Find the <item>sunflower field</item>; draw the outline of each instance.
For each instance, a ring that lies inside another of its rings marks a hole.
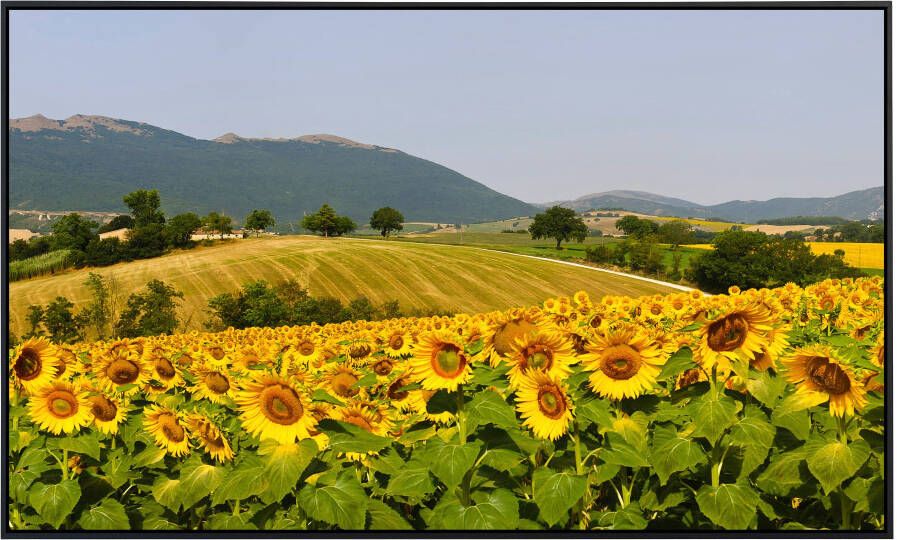
[[[56,346],[33,337],[9,352],[8,526],[14,530],[59,529],[319,530],[332,529],[655,529],[831,529],[880,530],[884,528],[884,296],[882,278],[825,281],[802,289],[794,285],[708,297],[697,291],[639,298],[574,296],[548,299],[542,306],[483,314],[299,327],[257,328]]]

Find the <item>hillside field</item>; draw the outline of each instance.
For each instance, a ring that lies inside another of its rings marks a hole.
[[[333,296],[345,302],[364,294],[376,303],[397,299],[404,309],[453,309],[465,312],[485,311],[539,303],[549,296],[568,295],[583,289],[595,298],[608,294],[637,296],[672,291],[663,286],[590,270],[473,248],[392,241],[293,236],[242,240],[99,269],[93,268],[10,283],[10,330],[18,335],[26,331],[26,313],[29,304],[45,304],[61,294],[78,305],[88,301],[88,293],[83,284],[89,272],[114,277],[122,305],[127,295],[141,288],[152,279],[160,279],[186,294],[181,312],[190,329],[201,329],[209,297],[220,293],[235,291],[246,282],[260,278],[274,282],[294,278],[307,287],[313,296]]]

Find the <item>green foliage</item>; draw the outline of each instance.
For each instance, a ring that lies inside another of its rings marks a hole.
[[[61,296],[48,303],[43,312],[43,322],[48,334],[53,342],[58,343],[72,343],[81,339],[82,321],[78,320],[72,311],[74,304],[66,298]]]
[[[300,222],[300,226],[305,229],[312,232],[318,233],[325,237],[334,236],[341,236],[350,233],[356,229],[357,225],[349,217],[337,215],[334,209],[329,204],[324,204],[316,213],[305,216]]]
[[[129,215],[118,215],[108,222],[100,226],[97,231],[98,234],[117,230],[125,228],[131,228],[135,226],[135,221],[133,217]]]
[[[623,217],[615,222],[615,228],[627,235],[639,239],[658,233],[659,228],[658,224],[654,221],[647,219],[643,219],[632,215],[628,215]]]
[[[192,242],[191,237],[193,233],[203,225],[202,221],[195,213],[189,212],[188,213],[178,214],[167,221],[163,230],[163,234],[166,242],[170,247],[183,248],[191,246]]]
[[[544,212],[536,215],[533,222],[528,229],[533,239],[551,238],[556,240],[556,249],[560,249],[562,242],[568,242],[572,240],[582,243],[589,234],[589,229],[581,218],[577,216],[576,211],[558,206],[553,206]]]
[[[730,231],[718,235],[714,241],[714,250],[703,253],[692,261],[688,276],[703,290],[714,293],[724,292],[730,285],[736,285],[743,289],[781,286],[789,282],[805,285],[828,278],[859,277],[860,272],[833,256],[826,255],[814,256],[808,245],[799,240],[787,239],[758,232]]]
[[[128,298],[126,306],[115,326],[116,335],[123,337],[134,337],[173,333],[178,326],[177,307],[177,299],[183,298],[183,294],[172,287],[159,280],[152,280],[147,283],[145,292],[132,293]]]
[[[75,265],[77,260],[76,251],[66,249],[62,249],[25,259],[12,261],[9,265],[8,270],[9,281],[11,282],[47,274],[52,274],[71,267]]]
[[[95,235],[94,229],[98,226],[95,222],[86,219],[77,213],[70,213],[54,222],[52,226],[53,235],[50,238],[50,246],[52,250],[74,250],[83,251],[87,246],[90,241]]]
[[[275,219],[269,210],[253,209],[247,216],[244,222],[244,228],[255,231],[257,237],[260,232],[262,232],[275,225]]]
[[[378,230],[383,237],[388,237],[391,232],[396,231],[401,231],[403,228],[404,217],[402,213],[391,207],[383,207],[376,210],[372,215],[369,222],[372,229]]]
[[[208,231],[218,234],[223,238],[223,236],[232,232],[233,226],[233,221],[231,217],[215,212],[210,212],[209,214],[202,218],[201,222],[203,227]]]
[[[134,220],[134,228],[139,228],[154,224],[164,224],[165,220],[164,215],[160,210],[161,204],[161,198],[158,190],[151,190],[139,189],[128,194],[123,197],[124,203],[130,210]]]

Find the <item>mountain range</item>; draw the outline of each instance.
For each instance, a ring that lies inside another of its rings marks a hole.
[[[56,211],[126,212],[122,197],[137,188],[159,189],[167,215],[190,211],[202,215],[211,211],[224,212],[239,221],[253,208],[270,209],[281,224],[295,221],[326,203],[363,224],[377,207],[391,206],[401,211],[408,222],[471,223],[531,215],[554,203],[580,211],[604,208],[617,208],[651,215],[714,218],[745,222],[789,216],[837,216],[850,219],[881,218],[884,213],[884,188],[876,187],[829,198],[777,198],[766,201],[734,201],[707,206],[680,199],[638,191],[617,190],[590,194],[573,200],[533,205],[498,192],[446,167],[396,149],[353,141],[336,135],[320,134],[280,139],[245,138],[231,132],[212,140],[199,139],[144,123],[99,116],[76,115],[60,121],[39,115],[10,120],[10,209]]]
[[[10,121],[10,209],[126,211],[121,197],[138,188],[159,189],[167,215],[190,211],[201,215],[213,211],[224,212],[239,221],[254,208],[270,209],[279,222],[294,221],[326,204],[364,224],[375,208],[391,206],[401,211],[407,220],[448,223],[485,221],[529,215],[538,210],[534,206],[502,194],[448,168],[395,149],[361,143],[330,134],[307,135],[289,139],[253,139],[229,133],[212,140],[202,140],[143,123],[98,116],[75,115],[65,120],[52,120],[39,115]]]
[[[569,201],[555,201],[540,206],[560,205],[579,211],[606,208],[615,208],[657,216],[667,216],[717,218],[738,222],[754,222],[758,220],[797,216],[834,216],[850,219],[881,219],[884,215],[884,186],[880,186],[846,193],[835,197],[775,198],[764,201],[744,201],[736,200],[714,205],[703,205],[684,200],[638,191],[617,190],[591,194]]]

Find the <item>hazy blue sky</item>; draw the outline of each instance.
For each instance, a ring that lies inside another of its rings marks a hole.
[[[780,196],[832,195],[883,184],[883,14],[879,11],[405,11],[62,12],[12,11],[10,19],[10,105],[12,118],[41,113],[51,118],[96,114],[146,122],[199,138],[213,138],[228,131],[255,137],[329,133],[397,149],[443,164],[500,191],[528,201],[547,201],[614,189],[641,189],[706,203]]]

